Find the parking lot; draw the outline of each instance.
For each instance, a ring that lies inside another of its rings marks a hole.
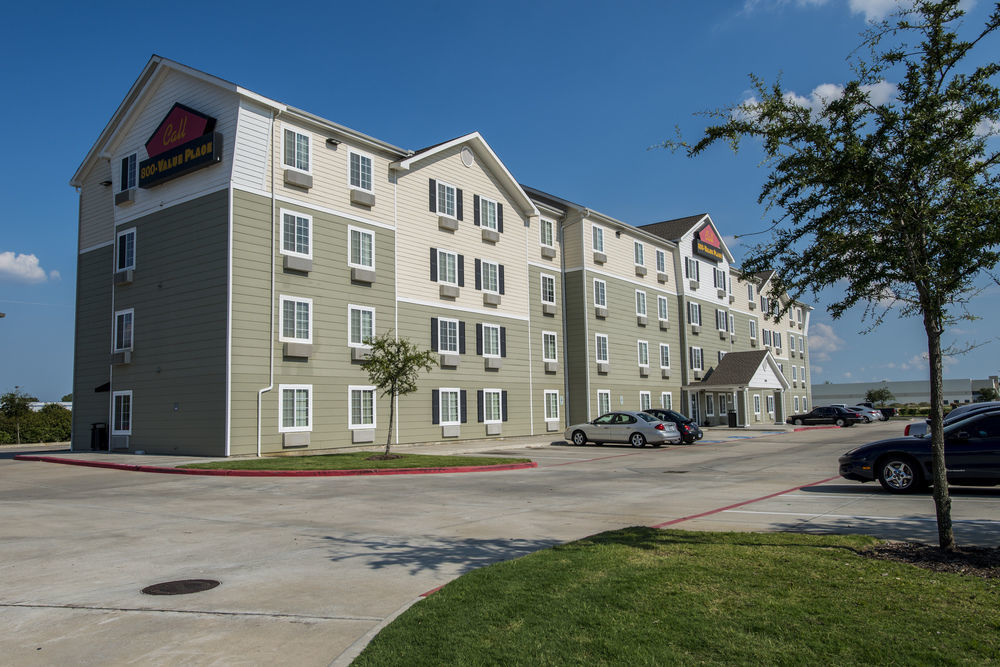
[[[370,634],[415,600],[470,569],[606,530],[632,525],[708,530],[854,532],[933,543],[937,537],[931,496],[893,497],[874,484],[858,484],[837,478],[837,457],[854,445],[902,432],[900,421],[848,428],[772,433],[713,429],[697,445],[636,449],[625,446],[577,446],[535,438],[498,442],[490,451],[534,458],[538,469],[506,472],[349,478],[244,478],[161,475],[10,460],[11,452],[0,452],[0,562],[5,582],[0,592],[0,653],[9,664],[327,664],[346,661]],[[953,489],[955,530],[959,543],[1000,546],[1000,488]],[[156,582],[205,577],[222,582],[217,588],[193,595],[149,597],[140,590]]]

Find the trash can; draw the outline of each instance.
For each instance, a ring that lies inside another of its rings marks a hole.
[[[728,419],[728,427],[733,428],[738,427],[737,412],[735,411],[730,411],[727,413]]]
[[[91,449],[95,451],[101,450],[106,451],[108,450],[108,436],[107,423],[91,423]]]

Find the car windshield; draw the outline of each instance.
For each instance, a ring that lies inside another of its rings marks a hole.
[[[637,417],[647,422],[655,422],[660,420],[656,417],[651,415],[644,412],[639,412],[641,413],[637,413]]]

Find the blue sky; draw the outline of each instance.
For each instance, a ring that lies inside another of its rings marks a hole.
[[[78,197],[68,181],[152,53],[157,53],[411,150],[478,129],[518,180],[636,225],[708,211],[727,238],[765,228],[765,212],[756,200],[765,173],[753,148],[736,155],[720,147],[696,159],[648,148],[673,135],[676,124],[691,138],[705,125],[695,113],[744,100],[752,72],[806,97],[819,85],[844,83],[851,75],[845,58],[858,43],[867,18],[879,16],[893,0],[770,0],[671,2],[388,2],[361,3],[225,4],[17,3],[5,9],[0,42],[0,84],[7,100],[0,110],[8,158],[0,163],[0,186],[6,206],[0,237],[0,348],[0,392],[16,386],[50,401],[71,391],[72,374]],[[892,319],[867,336],[858,313],[833,321],[818,302],[811,333],[814,382],[926,378],[925,345],[920,321]],[[973,352],[948,360],[945,377],[983,377],[1000,372],[1000,344],[992,338],[1000,328],[1000,289],[993,287],[977,297],[973,307],[984,318],[958,326],[950,340],[983,344]],[[981,25],[991,3],[972,3],[968,23]],[[739,260],[744,249],[737,240],[730,246]]]

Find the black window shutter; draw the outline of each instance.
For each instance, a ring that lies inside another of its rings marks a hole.
[[[475,262],[475,290],[481,290],[482,288],[481,274],[482,264],[480,259],[476,257]]]
[[[122,159],[121,164],[120,185],[120,191],[124,191],[128,189],[129,171],[128,167],[129,159],[128,157]]]
[[[458,255],[458,281],[459,287],[464,287],[464,255]]]
[[[502,412],[502,421],[508,421],[508,394],[507,390],[502,390],[501,394]]]
[[[438,268],[437,263],[438,257],[438,253],[437,249],[432,247],[430,250],[430,279],[436,283],[438,279]]]
[[[463,191],[460,189],[456,189],[456,215],[458,220],[461,221],[463,220]]]
[[[479,423],[482,423],[484,420],[484,390],[477,390],[477,418]]]
[[[436,196],[437,184],[435,179],[429,179],[429,204],[430,212],[437,213],[437,207]]]
[[[474,195],[474,222],[475,226],[481,226],[480,209],[480,200],[479,195]]]
[[[476,354],[481,356],[483,352],[482,329],[482,323],[476,323]]]
[[[504,281],[504,267],[501,263],[498,267],[499,292],[502,296],[505,292]]]
[[[500,327],[500,351],[501,357],[506,357],[506,327]]]
[[[503,206],[500,202],[497,205],[497,228],[499,233],[503,233]]]
[[[460,390],[460,413],[461,417],[460,419],[461,423],[467,423],[467,390]]]
[[[432,392],[432,424],[440,424],[440,403],[439,390],[435,389]]]
[[[439,348],[438,347],[439,336],[438,327],[438,318],[431,318],[431,350],[436,352]]]
[[[464,321],[459,321],[459,354],[466,354],[466,343],[465,336],[466,330]]]

